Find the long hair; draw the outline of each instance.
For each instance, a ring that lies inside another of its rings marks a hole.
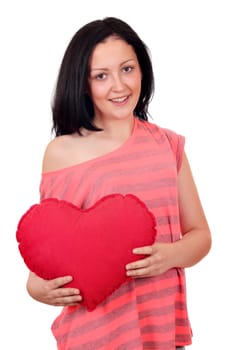
[[[92,101],[88,93],[88,80],[89,60],[94,48],[98,43],[102,42],[108,37],[112,35],[116,35],[132,46],[137,56],[142,74],[141,91],[138,102],[134,111],[134,115],[142,120],[148,120],[148,107],[154,92],[154,78],[152,65],[148,48],[133,29],[127,23],[117,18],[111,17],[107,17],[102,20],[95,20],[85,25],[77,31],[71,40],[65,52],[59,71],[53,99],[52,106],[52,111],[53,123],[52,130],[56,136],[78,132],[80,133],[80,128],[96,131],[100,130],[93,124],[94,113],[94,109]]]

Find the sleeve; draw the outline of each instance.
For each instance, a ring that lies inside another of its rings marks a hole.
[[[45,180],[43,176],[43,175],[42,173],[41,177],[39,189],[40,197],[40,201],[41,201],[46,198],[46,193],[45,188],[46,188],[45,184]]]
[[[177,172],[179,172],[182,162],[184,152],[185,142],[185,137],[176,133],[175,132],[165,128],[163,130],[170,144],[171,148],[176,160],[177,168]]]
[[[40,194],[40,201],[41,201],[47,198],[54,197],[56,196],[56,183],[55,178],[51,175],[53,174],[46,174],[42,173],[41,178],[39,190]]]

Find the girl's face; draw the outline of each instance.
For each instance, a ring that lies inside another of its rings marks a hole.
[[[133,117],[133,112],[137,104],[141,90],[141,80],[142,76],[138,60],[133,48],[123,40],[114,36],[109,36],[104,42],[97,44],[92,53],[89,63],[89,78],[88,76],[89,90],[93,102],[95,114],[94,120],[100,128],[104,121],[117,120],[121,120]]]

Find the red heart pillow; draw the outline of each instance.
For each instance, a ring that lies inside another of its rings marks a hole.
[[[140,258],[131,252],[133,248],[152,244],[155,240],[156,233],[154,216],[147,208],[145,204],[135,196],[130,194],[124,196],[120,194],[112,194],[104,197],[90,208],[83,210],[68,202],[52,198],[46,199],[30,207],[28,211],[23,215],[18,224],[16,235],[20,252],[28,268],[44,279],[51,279],[69,274],[74,278],[67,286],[79,288],[83,297],[83,303],[90,312],[108,296],[129,278],[126,274],[125,265]]]

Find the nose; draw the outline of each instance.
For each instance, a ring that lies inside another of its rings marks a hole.
[[[112,76],[112,90],[115,91],[119,91],[123,90],[124,86],[124,83],[122,78],[120,74],[117,73]]]

